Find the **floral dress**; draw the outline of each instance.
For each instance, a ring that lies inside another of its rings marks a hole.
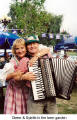
[[[27,106],[26,102],[28,98],[28,87],[30,87],[30,85],[29,81],[17,81],[17,83],[14,79],[10,79],[12,80],[9,80],[8,85],[6,91],[5,99],[4,108],[4,114],[23,114],[27,113]],[[20,70],[25,73],[28,71],[27,62],[28,64],[29,59],[25,57],[21,59],[19,63],[16,59],[12,58],[10,62],[15,65],[14,66],[15,71]]]

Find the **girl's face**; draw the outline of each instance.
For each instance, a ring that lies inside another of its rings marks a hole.
[[[17,46],[16,44],[15,52],[17,57],[21,59],[21,58],[25,57],[26,53],[26,49],[25,45],[19,44]]]

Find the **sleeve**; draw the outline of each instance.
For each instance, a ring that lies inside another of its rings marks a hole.
[[[13,64],[9,62],[10,63],[6,63],[3,69],[0,69],[0,83],[3,85],[5,85],[7,75],[10,73],[14,72],[14,64]]]
[[[14,65],[18,65],[17,64],[14,58],[11,58],[10,63]]]

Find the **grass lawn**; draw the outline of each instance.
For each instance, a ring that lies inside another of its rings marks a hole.
[[[67,100],[57,99],[58,110],[59,114],[77,114],[77,85],[75,85],[75,89],[74,87],[73,91],[71,95],[71,99],[69,100]]]
[[[77,56],[77,52],[71,51],[72,52],[69,51],[65,53],[67,53],[67,55],[76,56]]]

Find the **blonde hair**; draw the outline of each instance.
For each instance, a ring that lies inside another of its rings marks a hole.
[[[19,38],[17,39],[13,42],[12,49],[12,54],[16,56],[16,46],[20,44],[25,46],[26,48],[25,40],[23,38]]]

